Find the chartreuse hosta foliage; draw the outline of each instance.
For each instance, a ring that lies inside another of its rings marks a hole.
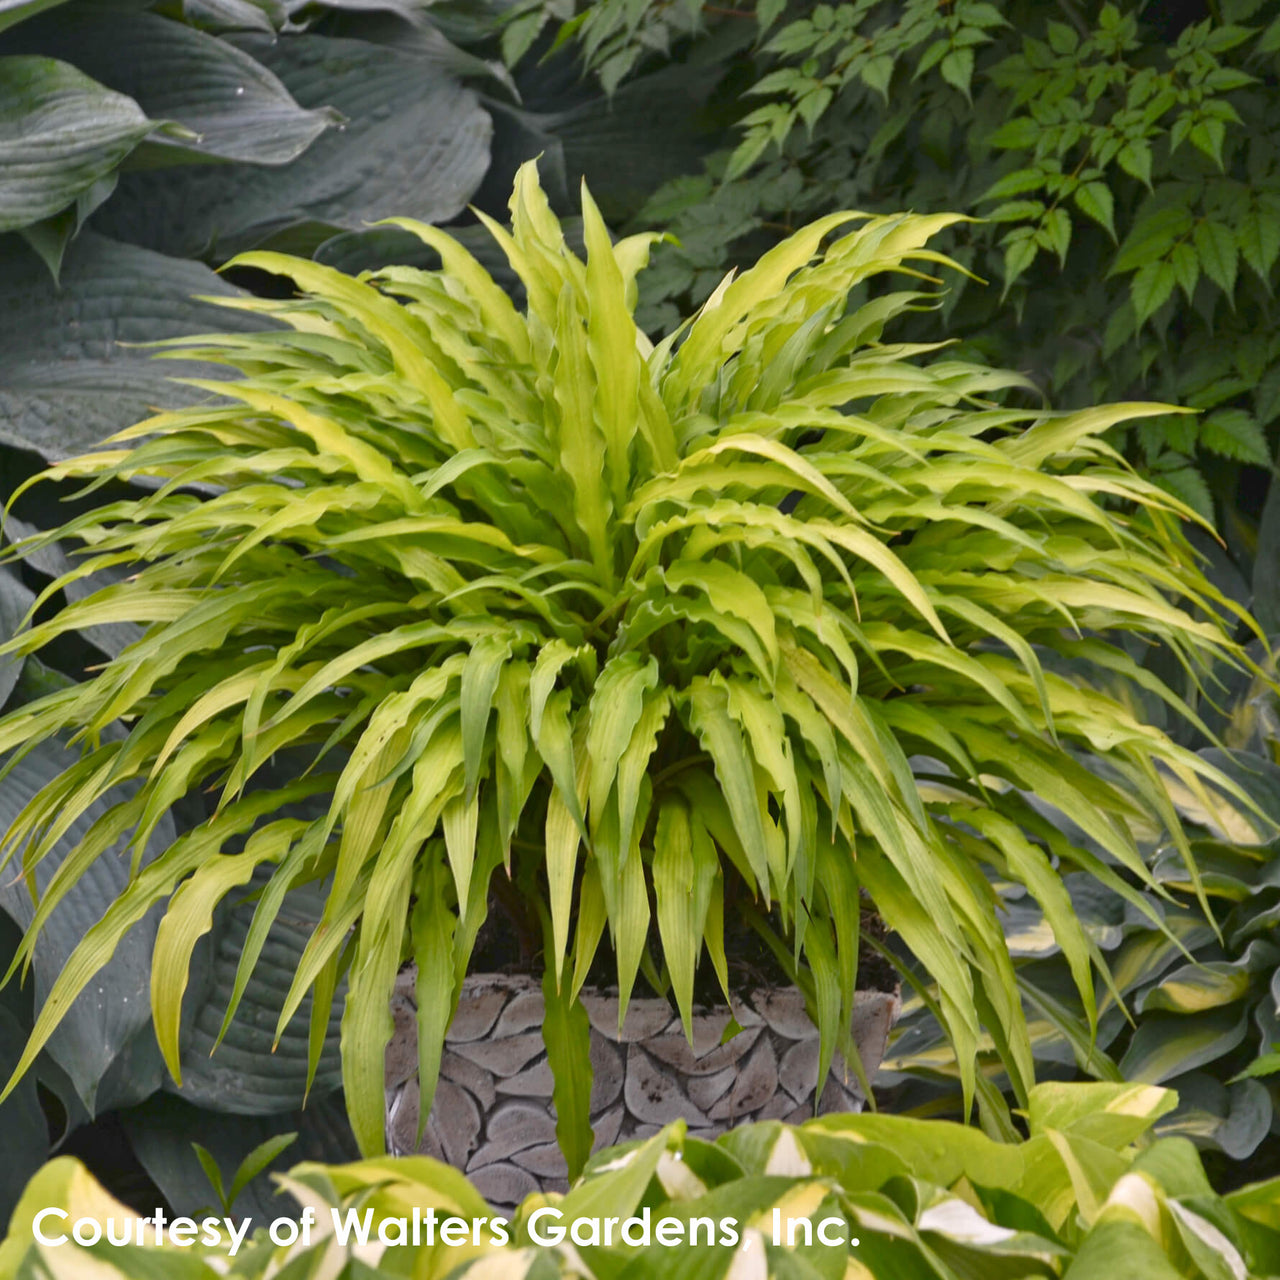
[[[742,1127],[712,1144],[686,1137],[680,1121],[646,1140],[602,1151],[567,1196],[532,1196],[504,1220],[507,1244],[493,1239],[493,1213],[461,1173],[427,1158],[381,1159],[343,1166],[301,1165],[280,1182],[315,1215],[309,1242],[273,1246],[262,1221],[231,1258],[227,1247],[39,1245],[32,1237],[35,1214],[54,1206],[69,1216],[41,1223],[54,1238],[78,1219],[116,1220],[117,1238],[137,1212],[111,1200],[72,1158],[54,1160],[31,1182],[0,1251],[0,1280],[39,1275],[56,1280],[125,1276],[334,1277],[505,1280],[571,1275],[597,1280],[695,1275],[712,1280],[817,1279],[875,1280],[1051,1277],[1090,1280],[1139,1275],[1144,1280],[1238,1280],[1275,1275],[1280,1267],[1280,1183],[1262,1183],[1220,1198],[1210,1187],[1194,1149],[1184,1138],[1149,1142],[1149,1126],[1176,1101],[1171,1092],[1141,1085],[1040,1085],[1031,1091],[1028,1140],[1004,1145],[956,1124],[889,1116],[841,1115],[790,1128],[775,1121]],[[464,1220],[454,1243],[411,1244],[414,1215],[421,1224],[430,1214]],[[619,1244],[620,1222],[630,1218],[630,1244]]]
[[[1179,1108],[1159,1121],[1158,1132],[1183,1134],[1207,1150],[1237,1161],[1264,1156],[1280,1113],[1280,952],[1275,932],[1280,915],[1280,845],[1273,825],[1280,819],[1280,738],[1274,687],[1261,677],[1240,697],[1220,733],[1228,749],[1206,748],[1200,753],[1237,779],[1266,817],[1228,803],[1210,816],[1188,795],[1174,794],[1192,835],[1192,852],[1217,926],[1213,928],[1198,906],[1184,864],[1169,846],[1154,851],[1149,863],[1158,886],[1142,890],[1163,921],[1160,927],[1078,873],[1063,877],[1082,924],[1105,954],[1124,1009],[1108,992],[1101,995],[1096,1037],[1072,1016],[1072,984],[1068,964],[1034,903],[1010,901],[1005,936],[1018,969],[1037,1066],[1059,1072],[1074,1058],[1078,1071],[1099,1079],[1123,1079],[1168,1086],[1179,1094]],[[908,1001],[876,1083],[893,1088],[889,1106],[958,1114],[962,1106],[958,1068],[940,1029],[921,1001]],[[981,1048],[980,1065],[999,1084],[1003,1075],[994,1043]]]
[[[1025,1098],[1034,1071],[1022,1013],[984,864],[1027,886],[1044,908],[1091,1012],[1093,947],[1078,925],[1052,860],[1078,867],[1142,904],[1113,866],[1145,876],[1129,822],[1161,822],[1182,842],[1165,776],[1196,792],[1215,771],[1077,673],[1124,671],[1183,706],[1101,633],[1151,636],[1190,668],[1233,651],[1218,616],[1227,606],[1195,568],[1173,499],[1133,476],[1099,437],[1113,423],[1158,411],[1135,403],[1060,415],[1004,409],[984,398],[1019,378],[879,340],[885,323],[931,295],[889,291],[846,316],[846,294],[860,280],[947,262],[923,246],[951,217],[833,215],[801,230],[719,291],[689,324],[653,348],[630,317],[648,237],[613,243],[584,192],[585,263],[571,253],[528,165],[515,185],[511,230],[490,226],[527,291],[522,312],[446,233],[406,223],[442,257],[438,272],[394,268],[357,280],[305,261],[258,252],[239,261],[295,280],[299,299],[232,303],[289,326],[255,335],[215,335],[178,348],[243,371],[207,405],[149,419],[51,476],[150,480],[146,494],[71,519],[59,534],[88,544],[83,568],[126,566],[130,575],[19,635],[9,648],[29,653],[68,632],[128,618],[148,630],[85,683],[25,706],[0,723],[0,750],[75,731],[84,754],[13,823],[4,846],[28,874],[65,825],[100,795],[115,801],[48,884],[19,961],[60,896],[120,831],[145,836],[176,798],[199,787],[221,796],[215,814],[144,865],[71,957],[42,1009],[23,1067],[132,922],[167,899],[154,953],[152,996],[157,1037],[175,1073],[184,975],[215,903],[269,870],[240,966],[244,981],[288,886],[323,879],[329,897],[281,1017],[282,1028],[312,986],[319,1027],[341,974],[350,974],[342,1045],[346,1100],[363,1150],[381,1149],[389,994],[406,957],[417,961],[422,1082],[430,1098],[442,1040],[496,872],[544,921],[551,994],[574,998],[607,927],[624,1007],[656,924],[648,971],[670,986],[687,1022],[701,949],[724,985],[726,901],[795,958],[822,1032],[822,1074],[851,1018],[864,893],[936,979],[939,1010],[964,1065],[986,1024]],[[1022,796],[1033,790],[1096,839],[1106,858],[1069,843]],[[255,786],[262,765],[282,751],[307,764],[286,787]],[[293,802],[322,797],[320,817]]]

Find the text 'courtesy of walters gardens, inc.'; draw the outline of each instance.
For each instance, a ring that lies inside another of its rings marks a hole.
[[[748,1227],[731,1217],[653,1218],[647,1207],[634,1217],[567,1217],[555,1207],[545,1206],[532,1212],[523,1224],[528,1244],[550,1247],[568,1242],[581,1246],[676,1247],[690,1245],[736,1246],[743,1242],[746,1230],[767,1234],[774,1245],[856,1247],[860,1241],[849,1236],[845,1218],[783,1218],[781,1209],[774,1208],[771,1219]],[[410,1217],[383,1217],[375,1222],[373,1210],[328,1210],[328,1222],[321,1222],[312,1208],[305,1209],[300,1218],[278,1217],[267,1225],[268,1238],[276,1245],[312,1244],[332,1234],[339,1244],[423,1247],[502,1246],[511,1243],[511,1220],[500,1216],[469,1219],[415,1209]],[[252,1219],[168,1217],[158,1209],[150,1218],[72,1218],[64,1209],[49,1207],[35,1214],[32,1225],[33,1237],[40,1246],[149,1245],[224,1247],[234,1257],[253,1229]]]

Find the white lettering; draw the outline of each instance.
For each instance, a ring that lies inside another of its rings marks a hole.
[[[61,1219],[64,1223],[68,1215],[61,1209],[55,1207],[42,1210],[34,1218],[32,1228],[34,1237],[39,1244],[47,1246],[58,1246],[66,1243],[68,1237],[64,1234],[54,1238],[46,1237],[43,1232],[42,1226],[44,1219],[53,1216]]]
[[[77,1244],[84,1246],[96,1245],[103,1235],[101,1225],[94,1219],[82,1218],[73,1223],[72,1235]],[[83,1229],[86,1235],[82,1235]]]
[[[580,1217],[573,1220],[570,1230],[570,1239],[579,1246],[598,1246],[600,1242],[600,1223],[598,1218],[584,1218]]]
[[[335,1236],[340,1246],[346,1247],[353,1232],[356,1237],[356,1243],[367,1246],[372,1228],[373,1209],[369,1208],[365,1213],[362,1221],[354,1208],[349,1210],[343,1219],[336,1208],[330,1210]]]
[[[238,1232],[235,1223],[227,1217],[224,1221],[231,1243],[228,1256],[233,1258],[249,1232],[252,1218],[246,1217],[240,1222]]]
[[[818,1225],[817,1232],[819,1243],[828,1246],[836,1246],[845,1244],[845,1239],[842,1233],[834,1238],[828,1238],[827,1229],[829,1225],[836,1229],[844,1228],[844,1220],[837,1217],[829,1217],[821,1220]]]
[[[536,1245],[556,1245],[562,1243],[565,1237],[565,1229],[558,1224],[562,1216],[559,1210],[549,1205],[537,1210],[530,1216],[527,1225],[530,1240]],[[545,1235],[541,1230],[541,1221],[545,1218],[554,1219],[557,1225],[549,1227]]]
[[[300,1227],[294,1219],[287,1217],[281,1217],[273,1220],[268,1228],[269,1239],[276,1245],[288,1246],[293,1244],[299,1239]]]
[[[379,1223],[377,1233],[380,1243],[387,1247],[404,1245],[408,1243],[408,1222],[403,1218],[388,1218]]]
[[[684,1225],[681,1220],[669,1217],[664,1217],[656,1222],[655,1231],[657,1242],[664,1247],[674,1247],[682,1242]]]
[[[469,1226],[465,1220],[455,1217],[449,1217],[440,1223],[440,1238],[443,1244],[449,1247],[457,1247],[463,1244],[468,1238],[470,1234]]]
[[[124,1246],[130,1244],[132,1239],[132,1234],[135,1228],[140,1226],[138,1219],[123,1220],[123,1229],[118,1238],[115,1229],[117,1224],[115,1218],[110,1218],[107,1222],[106,1236],[108,1243],[114,1246]]]
[[[193,1219],[179,1216],[172,1221],[169,1228],[169,1236],[174,1245],[181,1247],[190,1247],[199,1231],[199,1227]]]
[[[807,1218],[787,1218],[787,1247],[795,1248],[796,1242],[797,1226],[803,1226],[804,1245],[808,1247],[812,1245],[813,1225],[811,1219]]]
[[[650,1210],[647,1206],[643,1208],[641,1217],[629,1217],[621,1224],[621,1238],[623,1243],[632,1247],[647,1247],[651,1244],[650,1233]],[[637,1224],[640,1229],[640,1237],[636,1240],[630,1230],[633,1224]]]

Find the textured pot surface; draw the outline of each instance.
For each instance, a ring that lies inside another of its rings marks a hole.
[[[393,1003],[396,1029],[386,1055],[387,1138],[393,1154],[426,1153],[464,1170],[491,1204],[510,1207],[535,1190],[564,1190],[567,1171],[556,1141],[551,1073],[540,1031],[545,1011],[539,981],[524,976],[482,975],[467,978],[445,1045],[437,1091],[421,1144],[417,1142],[419,1103],[413,969],[401,973]],[[590,1021],[593,1076],[591,1114],[596,1148],[647,1135],[683,1116],[692,1134],[709,1138],[742,1121],[776,1119],[797,1122],[813,1116],[819,1040],[798,990],[761,990],[734,1004],[733,1014],[743,1030],[721,1045],[731,1012],[723,1009],[695,1014],[691,1047],[674,1010],[664,999],[631,999],[622,1033],[617,1033],[617,995],[582,993]],[[858,992],[853,1023],[854,1040],[869,1076],[879,1066],[900,1001],[896,993]],[[861,1111],[864,1099],[856,1077],[838,1055],[817,1107],[820,1113]]]

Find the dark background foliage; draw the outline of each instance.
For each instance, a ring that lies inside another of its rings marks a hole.
[[[1149,419],[1114,440],[1136,465],[1216,521],[1225,545],[1203,541],[1220,585],[1280,632],[1280,499],[1269,486],[1280,432],[1280,343],[1274,291],[1280,276],[1280,0],[1191,3],[875,2],[539,0],[143,0],[0,0],[0,487],[7,493],[46,462],[78,451],[184,393],[138,344],[230,323],[196,297],[279,287],[247,271],[214,274],[238,250],[267,245],[352,270],[428,259],[416,240],[369,224],[394,213],[448,225],[504,279],[467,205],[501,217],[516,166],[534,155],[557,209],[569,212],[584,174],[614,228],[671,230],[642,283],[642,317],[656,334],[703,301],[721,279],[801,223],[832,209],[966,211],[986,220],[952,229],[938,245],[977,274],[898,336],[957,339],[965,355],[1026,372],[1055,407],[1140,397],[1193,406],[1199,416]],[[178,1097],[165,1081],[147,1019],[148,922],[114,960],[109,999],[85,1003],[0,1115],[13,1157],[0,1172],[0,1218],[52,1145],[94,1155],[119,1192],[146,1209],[157,1191],[186,1211],[211,1199],[189,1143],[202,1141],[228,1169],[269,1133],[301,1134],[277,1164],[348,1154],[331,1053],[302,1112],[306,1054],[273,1053],[248,1014],[209,1058],[243,907],[222,913],[188,996],[192,1064]],[[1275,965],[1255,944],[1253,889],[1222,891],[1232,917],[1205,954],[1231,978],[1230,1072],[1265,1056],[1277,1027]],[[1206,1122],[1181,1128],[1231,1160],[1252,1156],[1275,1123],[1267,1076],[1232,1083],[1204,1055],[1191,1067],[1224,1089],[1202,1088]],[[33,1009],[70,945],[114,886],[109,859],[62,914],[24,989],[6,987],[0,1005],[0,1068],[16,1059]],[[134,634],[123,623],[0,674],[9,706],[77,676]],[[41,615],[58,606],[66,559],[49,551],[0,576],[0,629],[8,636],[42,590]],[[272,1026],[313,905],[300,900],[249,1003]],[[0,810],[10,818],[60,764],[31,755],[0,783]],[[5,538],[62,521],[67,509],[47,486],[17,504]],[[1239,884],[1272,886],[1268,851],[1233,864]],[[1103,1051],[1122,1069],[1139,1035],[1119,1021]],[[16,927],[30,915],[25,889],[2,885],[0,906]],[[1076,1071],[1065,1008],[1051,1053]],[[1133,987],[1142,1010],[1169,973],[1166,966]],[[1247,1140],[1220,1132],[1248,1102]],[[1274,762],[1274,738],[1253,736],[1249,749]],[[0,958],[16,944],[6,924]]]

